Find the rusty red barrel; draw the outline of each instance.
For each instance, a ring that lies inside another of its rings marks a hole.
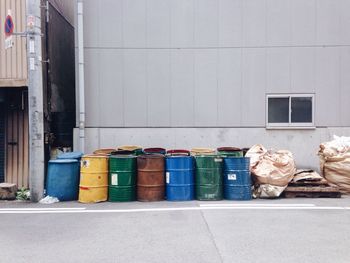
[[[165,160],[163,155],[157,154],[148,154],[144,155],[137,156],[137,165],[138,169],[137,178],[137,197],[138,201],[157,201],[164,200],[165,188]]]

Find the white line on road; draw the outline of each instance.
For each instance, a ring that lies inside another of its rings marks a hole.
[[[315,207],[315,204],[270,204],[266,203],[262,204],[250,204],[246,203],[242,204],[216,203],[213,203],[209,204],[200,204],[200,207]]]
[[[87,209],[85,207],[81,208],[80,207],[74,208],[48,208],[44,207],[42,208],[0,208],[0,212],[3,211],[40,211],[45,210],[43,211],[50,210],[59,211],[64,210],[62,211],[69,210],[83,210]]]
[[[215,207],[187,207],[165,208],[156,208],[134,209],[109,209],[101,210],[103,209],[90,210],[86,209],[86,210],[81,209],[79,210],[75,209],[67,210],[48,210],[50,209],[44,210],[7,210],[9,211],[1,210],[0,214],[54,214],[87,213],[129,213],[152,212],[160,212],[183,211],[188,211],[211,210],[350,210],[350,207],[329,207],[315,206],[311,207],[299,206],[286,206],[282,207],[270,206],[255,206],[257,207],[250,206],[246,206],[230,207],[224,206],[220,207],[219,206]]]

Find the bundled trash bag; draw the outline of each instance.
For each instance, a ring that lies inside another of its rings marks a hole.
[[[319,150],[318,154],[320,158],[320,168],[323,175],[327,181],[331,184],[338,186],[342,193],[350,193],[350,137],[342,137],[334,136],[333,140],[329,142],[322,143]]]
[[[293,156],[291,152],[286,150],[273,151],[269,151],[261,145],[257,144],[252,147],[246,154],[246,157],[250,157],[251,161],[250,163],[252,175],[255,185],[254,196],[262,198],[272,198],[280,196],[280,195],[288,185],[288,184],[293,178],[296,171],[296,167],[295,162]]]

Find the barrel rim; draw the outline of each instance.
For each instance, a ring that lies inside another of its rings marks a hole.
[[[138,157],[134,155],[124,155],[120,154],[122,155],[112,155],[108,158],[111,159],[135,159]]]
[[[101,148],[96,150],[92,153],[95,154],[104,154],[108,155],[106,154],[112,154],[110,153],[114,151],[117,149],[111,148]]]
[[[79,159],[85,154],[82,152],[76,151],[78,152],[68,152],[62,153],[57,156],[57,159]]]
[[[215,153],[215,149],[209,148],[195,147],[197,148],[192,148],[190,151],[191,154],[194,155],[208,155],[213,154]]]
[[[238,156],[240,157],[236,156],[224,156],[226,157],[222,157],[222,159],[236,159],[234,160],[238,159],[242,159],[249,160],[252,158],[244,156]]]
[[[194,156],[186,155],[166,155],[167,156],[164,158],[168,159],[175,159],[179,158],[192,159],[194,158]]]
[[[135,155],[136,151],[126,150],[120,150],[118,149],[116,150],[112,152],[111,151],[111,155]]]
[[[166,149],[165,148],[157,147],[149,147],[151,148],[147,148],[143,149],[143,152],[149,154],[160,154],[160,152],[164,152],[164,154],[166,153]]]
[[[137,157],[137,158],[144,159],[163,159],[165,158],[164,155],[160,154],[156,154],[156,153],[154,154],[142,154],[138,156]]]
[[[60,163],[79,163],[79,160],[75,159],[56,159],[52,160],[49,160],[49,163],[57,164]]]
[[[166,152],[168,156],[190,156],[191,154],[189,150],[181,149],[173,149],[169,150]]]
[[[87,155],[83,155],[82,158],[82,159],[89,158],[102,158],[109,159],[109,156],[104,154],[85,154]]]
[[[238,152],[242,151],[242,149],[237,147],[225,146],[223,147],[221,147],[217,148],[217,151],[222,152]]]
[[[192,157],[197,158],[218,158],[223,159],[223,157],[219,155],[215,154],[211,154],[213,155],[197,155]]]
[[[142,150],[142,147],[137,145],[120,145],[122,146],[118,146],[117,145],[116,150],[126,150],[131,151]]]

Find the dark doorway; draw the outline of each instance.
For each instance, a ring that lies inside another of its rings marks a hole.
[[[4,182],[5,172],[5,110],[4,99],[4,95],[0,93],[0,183],[3,182]]]
[[[8,183],[14,183],[20,188],[24,187],[28,189],[29,165],[28,153],[29,149],[28,138],[28,107],[27,102],[28,98],[27,93],[27,89],[23,87],[24,88],[7,88],[2,91],[4,98],[3,103],[1,103],[0,120],[0,130],[3,135],[3,140],[0,135],[1,148],[0,152],[2,152],[4,157],[0,159],[0,166],[4,167],[0,171],[3,173],[2,180]]]

